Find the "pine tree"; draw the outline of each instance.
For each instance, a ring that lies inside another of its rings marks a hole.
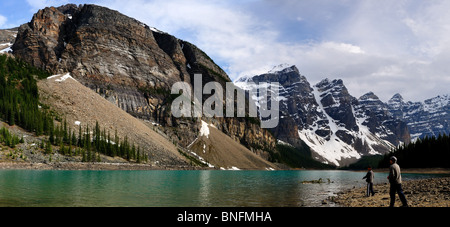
[[[138,146],[137,153],[137,163],[141,163],[140,146],[139,148]]]
[[[88,162],[85,150],[83,148],[81,152],[82,154],[82,162]]]
[[[87,162],[91,162],[92,160],[92,155],[90,150],[88,148],[86,156],[86,160]]]
[[[72,156],[73,155],[72,150],[72,144],[69,144],[68,153],[69,156]]]
[[[45,148],[45,153],[47,154],[51,154],[52,152],[52,145],[49,140],[47,140]]]
[[[75,131],[72,131],[71,142],[72,145],[77,145],[77,139],[75,133]]]
[[[79,130],[78,143],[77,143],[79,147],[82,147],[84,143],[83,144],[82,130],[81,123],[79,126]]]
[[[67,125],[67,121],[65,118],[64,122],[63,135],[63,142],[67,144],[69,143],[69,134]]]
[[[113,147],[114,147],[113,151],[113,155],[116,156],[121,156],[119,149],[119,146],[120,142],[117,132],[117,128],[115,131],[115,139],[114,141],[115,143]]]
[[[113,157],[114,155],[112,143],[110,133],[110,131],[108,131],[107,142],[107,154],[108,156],[112,156]]]
[[[388,154],[386,154],[379,164],[380,167],[388,167],[388,161],[391,156],[396,156],[400,165],[404,168],[450,168],[450,146],[447,145],[450,143],[449,137],[445,134],[437,137],[427,137],[419,139],[412,143],[405,145],[400,146],[392,152]]]
[[[86,128],[85,139],[84,143],[84,147],[89,153],[91,148],[91,143],[90,134],[89,127],[87,124]]]
[[[133,143],[131,151],[131,157],[132,159],[136,159],[136,148],[134,143]]]
[[[65,146],[63,142],[60,147],[60,152],[59,153],[63,155],[66,155]]]

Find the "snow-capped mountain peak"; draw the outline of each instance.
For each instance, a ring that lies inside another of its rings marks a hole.
[[[394,138],[392,142],[382,137],[393,139],[387,135],[394,134],[384,122],[378,121],[369,110],[359,105],[358,100],[350,95],[342,80],[338,79],[333,80],[325,79],[313,86],[310,85],[305,76],[301,76],[295,65],[287,68],[283,65],[265,74],[255,76],[247,80],[257,83],[262,82],[280,82],[280,93],[283,97],[280,103],[280,125],[274,129],[274,134],[281,140],[295,146],[305,143],[312,149],[312,156],[320,161],[340,166],[348,164],[360,158],[364,155],[382,154],[390,150],[399,139]],[[367,94],[366,101],[379,99],[373,94]],[[379,127],[371,127],[374,122]],[[240,87],[246,89],[245,85]]]
[[[448,134],[450,133],[450,94],[441,95],[421,102],[410,102],[412,101],[405,102],[400,94],[396,94],[392,99],[388,101],[387,106],[389,110],[395,117],[404,121],[407,123],[413,140],[427,136],[438,136],[443,133]]]
[[[270,73],[274,73],[281,72],[287,70],[291,71],[293,66],[294,67],[296,66],[289,64],[286,63],[282,64],[275,66],[269,71],[267,72]]]
[[[300,146],[305,142],[311,149],[312,157],[322,162],[342,166],[355,161],[365,155],[384,154],[396,146],[409,142],[413,139],[428,135],[437,136],[441,133],[449,133],[450,123],[450,95],[443,95],[420,102],[406,102],[400,94],[395,94],[386,104],[373,92],[368,92],[357,99],[350,94],[342,80],[338,79],[324,79],[312,87],[305,76],[301,75],[296,67],[283,64],[272,69],[268,73],[246,78],[246,82],[253,82],[257,84],[263,82],[280,82],[280,124],[273,131],[277,138],[294,146]],[[240,83],[240,87],[246,90],[245,83]]]

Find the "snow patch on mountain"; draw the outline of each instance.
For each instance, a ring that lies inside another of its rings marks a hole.
[[[275,66],[269,71],[267,72],[270,74],[281,72],[285,73],[293,71],[292,66],[294,66],[286,63],[285,63],[283,64],[282,64]]]
[[[257,85],[252,82],[279,82],[280,108],[280,125],[275,131],[283,137],[277,141],[287,141],[291,144],[297,143],[295,139],[303,141],[311,148],[313,155],[316,159],[325,163],[340,166],[359,159],[365,155],[383,154],[395,146],[383,137],[393,139],[388,135],[393,135],[392,131],[383,125],[389,117],[384,111],[388,108],[380,105],[381,101],[372,93],[368,93],[362,100],[369,106],[360,105],[359,101],[349,94],[342,80],[335,80],[325,79],[311,87],[305,76],[301,75],[296,67],[284,64],[273,68],[268,73],[252,77],[243,77],[236,80],[235,84],[245,90],[250,91],[250,96],[256,101],[256,96],[251,91],[265,85]],[[296,124],[295,131],[291,123]]]
[[[209,128],[208,123],[206,123],[206,122],[202,120],[202,125],[200,131],[200,136],[204,136],[208,138],[209,138],[210,131]]]
[[[352,109],[352,113],[355,118],[359,131],[353,131],[349,130],[339,123],[329,115],[327,114],[320,98],[327,96],[330,91],[326,89],[324,92],[320,92],[317,86],[314,86],[313,93],[320,110],[325,116],[328,123],[327,125],[330,131],[329,137],[325,137],[319,136],[316,132],[320,129],[317,122],[310,128],[298,131],[299,137],[322,158],[326,160],[325,163],[340,166],[341,161],[344,159],[359,159],[363,156],[355,147],[353,144],[349,144],[344,141],[338,136],[338,132],[344,133],[350,135],[354,138],[360,139],[363,146],[367,147],[367,154],[372,155],[381,154],[377,151],[377,147],[381,144],[385,146],[394,147],[391,143],[381,139],[370,131],[368,127],[363,124],[366,120],[367,116],[362,115],[363,117],[357,117],[353,106]],[[331,107],[340,105],[335,103]]]
[[[59,82],[63,82],[68,79],[73,79],[73,77],[71,77],[70,73],[68,73],[64,75],[63,76],[56,80],[54,81]]]
[[[390,112],[397,118],[406,122],[410,131],[412,141],[429,136],[439,136],[439,134],[450,134],[450,95],[446,94],[431,98],[421,102],[417,102],[405,101],[400,94],[396,94],[388,101],[387,105]]]
[[[0,54],[4,54],[7,53],[12,52],[12,48],[11,48],[13,44],[14,43],[4,43],[0,44]]]

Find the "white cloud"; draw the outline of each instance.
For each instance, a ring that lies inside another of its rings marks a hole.
[[[47,7],[54,6],[56,7],[65,4],[69,3],[69,1],[67,0],[26,0],[27,2],[31,7],[30,11],[31,10],[34,14],[37,10]]]
[[[193,1],[174,0],[170,1],[162,0],[147,1],[143,0],[113,1],[98,0],[97,3],[112,8],[197,45],[209,55],[227,71],[232,79],[244,74],[248,75],[262,73],[281,63],[295,64],[312,84],[326,77],[343,79],[353,96],[359,96],[369,91],[373,91],[385,101],[398,91],[407,99],[414,101],[422,100],[439,94],[448,93],[450,66],[447,62],[450,55],[450,13],[450,1],[443,0],[429,1],[408,0],[398,1],[383,0],[377,1],[326,0],[318,1],[295,1],[291,0],[238,2],[197,0]],[[312,39],[297,38],[304,33],[311,34]],[[288,35],[295,37],[286,41],[283,37]],[[287,30],[285,24],[295,22]]]
[[[361,49],[361,47],[350,44],[344,43],[326,42],[322,44],[325,48],[332,49],[342,52],[346,52],[354,54],[362,54],[366,53]]]
[[[223,1],[209,1],[205,0],[191,1],[186,5],[186,1],[180,0],[171,1],[159,0],[149,2],[140,0],[127,1],[125,8],[123,1],[101,1],[102,5],[108,6],[157,28],[192,42],[197,45],[211,56],[217,62],[226,62],[222,66],[230,72],[231,76],[236,75],[241,72],[247,72],[253,69],[260,70],[261,66],[267,68],[274,64],[278,63],[278,61],[267,62],[262,59],[257,59],[256,56],[267,55],[270,45],[276,38],[278,33],[270,28],[264,21],[258,21],[248,13],[239,10],[228,5]]]
[[[6,23],[7,22],[7,18],[5,16],[1,15],[0,16],[0,28],[2,28]]]

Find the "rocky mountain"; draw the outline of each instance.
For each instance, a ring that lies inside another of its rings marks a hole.
[[[151,165],[160,166],[177,166],[179,167],[188,165],[170,139],[165,136],[157,133],[157,126],[148,127],[144,121],[141,121],[130,115],[115,105],[109,102],[98,94],[78,82],[68,74],[62,75],[55,75],[38,82],[39,92],[41,98],[41,102],[46,106],[51,106],[53,111],[55,111],[63,116],[73,130],[77,130],[79,126],[93,128],[96,124],[96,122],[100,122],[102,128],[106,129],[113,135],[117,134],[120,138],[126,138],[131,143],[143,148],[147,153],[150,158]]]
[[[0,49],[13,52],[14,56],[40,68],[62,75],[69,73],[75,80],[134,117],[159,126],[158,130],[178,148],[190,151],[201,157],[205,154],[213,166],[231,168],[233,163],[223,163],[223,159],[235,162],[231,157],[225,157],[226,152],[221,145],[225,141],[241,153],[236,157],[246,157],[254,163],[260,163],[259,167],[273,167],[265,162],[248,155],[248,151],[265,160],[270,160],[270,155],[276,148],[277,140],[300,148],[308,145],[312,150],[311,155],[319,161],[336,165],[346,165],[365,155],[382,154],[390,150],[393,146],[411,141],[409,130],[414,138],[448,131],[448,96],[434,98],[420,103],[404,102],[400,95],[396,95],[386,105],[374,93],[368,93],[357,99],[350,95],[342,80],[332,80],[326,79],[315,85],[311,85],[295,66],[281,65],[262,75],[240,78],[235,84],[248,91],[249,89],[245,82],[280,82],[280,114],[279,125],[270,132],[261,128],[257,118],[174,118],[171,113],[171,103],[175,97],[169,93],[173,84],[182,81],[193,87],[195,74],[202,74],[202,86],[212,81],[220,83],[224,88],[226,82],[231,82],[227,74],[206,54],[196,46],[120,13],[100,6],[67,4],[59,7],[49,7],[38,11],[29,23],[24,24],[17,29],[0,30]],[[215,135],[208,138],[202,136],[203,121],[207,123]],[[163,157],[165,152],[159,152],[158,157],[168,163],[173,154]],[[254,167],[243,160],[238,168]],[[210,95],[203,95],[204,102]],[[211,149],[204,150],[205,145]]]
[[[238,170],[241,169],[258,169],[271,170],[279,168],[275,164],[265,160],[228,136],[222,132],[213,124],[202,121],[202,126],[200,129],[199,137],[191,143],[188,147],[189,150],[195,150],[192,154],[200,159],[204,163],[211,167],[213,166],[217,168],[224,169]]]
[[[367,127],[373,132],[377,132],[377,136],[394,144],[394,145],[398,145],[402,143],[408,143],[411,139],[410,133],[408,130],[407,123],[401,119],[396,117],[392,114],[388,105],[380,100],[373,92],[369,92],[358,99],[361,107],[365,109],[364,114],[368,117],[366,121]]]
[[[0,29],[0,53],[7,53],[13,50],[11,48],[16,38],[17,34],[17,29],[19,28],[15,28],[11,29]]]
[[[413,140],[419,138],[423,138],[427,136],[439,136],[439,134],[450,134],[450,94],[439,96],[419,102],[404,101],[403,97],[399,94],[395,94],[388,102],[386,106],[393,116],[407,123],[409,129]]]
[[[405,123],[396,119],[389,114],[386,106],[373,93],[369,93],[358,99],[350,95],[342,80],[332,80],[326,79],[313,86],[305,78],[294,65],[280,70],[276,68],[265,74],[237,79],[234,84],[248,90],[252,88],[248,86],[248,82],[253,82],[257,85],[262,82],[280,82],[280,105],[281,117],[279,126],[272,130],[278,139],[296,146],[302,146],[301,140],[312,149],[312,156],[318,160],[339,166],[353,162],[365,155],[383,154],[402,142],[410,142],[409,133]]]
[[[174,83],[182,81],[192,86],[194,82],[194,74],[202,74],[202,85],[215,80],[224,86],[230,80],[228,76],[212,59],[196,46],[113,10],[95,5],[78,5],[69,4],[58,7],[48,7],[37,12],[30,22],[20,26],[12,49],[15,57],[22,59],[36,67],[48,70],[53,74],[64,74],[68,72],[76,80],[133,116],[162,126],[161,131],[183,150],[198,137],[201,126],[201,120],[192,118],[173,118],[170,109],[174,96],[169,93]],[[215,118],[210,120],[218,129],[256,154],[267,159],[268,150],[275,148],[276,140],[269,131],[261,129],[259,125],[249,118]],[[204,95],[202,102],[209,97]]]

